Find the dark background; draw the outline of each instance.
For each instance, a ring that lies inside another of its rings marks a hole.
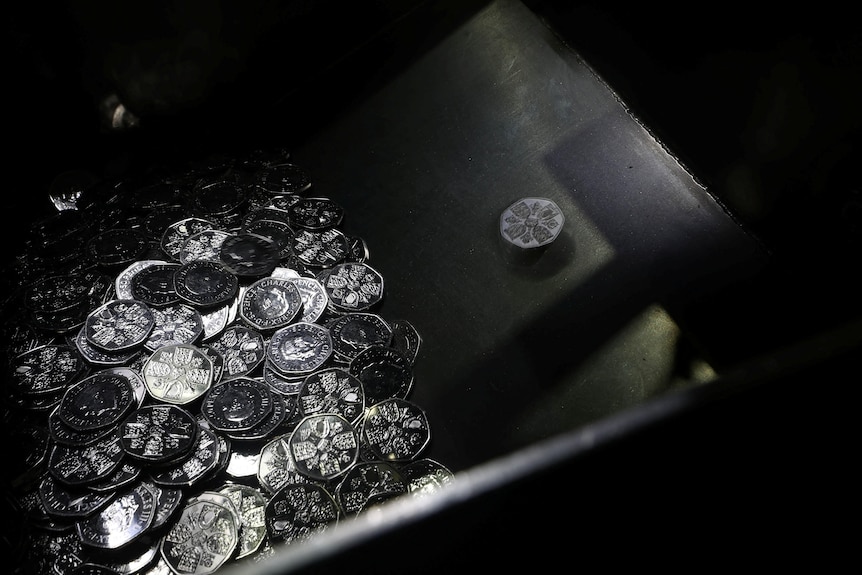
[[[382,546],[403,565],[428,537],[439,537],[468,557],[508,556],[501,543],[561,555],[580,535],[602,533],[608,548],[633,554],[674,552],[681,547],[719,555],[748,548],[783,563],[796,557],[827,562],[841,555],[843,532],[837,525],[852,508],[850,463],[855,455],[852,395],[858,385],[862,195],[858,182],[862,37],[853,17],[833,2],[797,9],[752,11],[747,3],[727,3],[672,10],[645,3],[636,6],[589,2],[530,1],[526,3],[601,75],[638,117],[773,255],[768,270],[694,306],[678,318],[711,361],[734,381],[758,384],[590,455],[518,484],[352,555],[378,557]],[[203,2],[127,3],[121,12],[108,3],[63,2],[50,7],[16,3],[4,21],[7,158],[4,196],[13,213],[3,226],[10,256],[31,222],[53,210],[47,195],[59,173],[80,169],[102,178],[212,153],[236,153],[299,142],[350,107],[373,81],[408,63],[485,2],[267,2],[262,0],[235,4]],[[110,129],[103,103],[113,94],[135,115],[136,127]],[[538,513],[531,495],[551,485],[560,500]],[[798,370],[769,369],[788,357],[810,357]],[[622,480],[637,472],[643,478],[640,493],[627,493]],[[424,565],[429,570],[458,559],[437,556]],[[563,521],[565,530],[551,529],[551,521]]]

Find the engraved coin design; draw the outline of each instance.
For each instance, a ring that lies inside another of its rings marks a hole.
[[[71,347],[63,344],[49,344],[29,350],[11,360],[13,380],[15,391],[22,394],[50,394],[63,391],[76,380],[86,369],[82,356]]]
[[[412,365],[408,359],[399,351],[392,347],[374,345],[368,347],[362,351],[350,362],[348,370],[362,382],[366,398],[366,405],[371,405],[392,397],[404,399],[410,394],[414,380]]]
[[[298,471],[312,479],[328,481],[344,473],[357,461],[359,450],[359,436],[352,424],[340,415],[328,413],[306,416],[298,423],[291,436],[289,444],[292,457]]]
[[[240,377],[223,382],[211,388],[205,396],[201,408],[203,416],[213,429],[220,431],[236,431],[247,430],[262,422],[270,413],[273,407],[273,401],[272,394],[264,382],[245,377]]]
[[[453,472],[438,461],[427,458],[421,458],[401,466],[401,471],[407,483],[409,494],[418,497],[424,497],[435,493],[450,484],[455,477]]]
[[[371,406],[365,416],[362,426],[362,438],[380,460],[399,462],[409,461],[416,458],[430,442],[430,431],[426,413],[416,405],[400,398],[392,398]]]
[[[500,232],[503,238],[510,244],[520,248],[529,249],[541,247],[553,242],[558,236],[564,224],[565,218],[558,205],[549,199],[529,197],[520,199],[505,209],[500,216]]]
[[[383,276],[368,264],[363,262],[345,262],[332,267],[321,281],[329,296],[330,304],[336,311],[347,312],[367,311],[381,303],[384,293]]]
[[[162,486],[151,482],[147,482],[156,494],[156,510],[154,519],[150,527],[151,531],[159,529],[170,521],[178,510],[184,501],[185,494],[182,488]]]
[[[60,518],[82,519],[90,515],[106,505],[113,499],[114,494],[94,492],[86,489],[72,489],[54,479],[52,475],[46,473],[38,485],[39,495],[48,514]]]
[[[181,253],[189,237],[204,231],[214,229],[215,224],[206,219],[195,217],[188,217],[177,221],[167,226],[164,231],[161,238],[160,245],[163,251],[174,261],[180,261],[181,257]]]
[[[363,414],[365,405],[364,394],[360,380],[343,368],[329,368],[316,371],[306,377],[297,397],[297,405],[302,416],[326,413],[334,413],[342,416],[354,425]]]
[[[120,425],[119,429],[122,446],[128,455],[137,460],[152,464],[166,463],[177,459],[191,451],[197,440],[198,423],[194,416],[183,408],[172,404],[154,404],[141,407],[131,412]]]
[[[75,526],[82,543],[90,547],[105,549],[116,549],[126,546],[146,532],[153,520],[155,513],[155,493],[146,482],[139,482],[133,487],[117,495],[113,501],[103,509],[89,518],[76,522]]]
[[[259,549],[267,535],[265,517],[266,497],[259,489],[243,484],[227,484],[218,491],[230,498],[239,513],[240,523],[238,548],[235,557],[239,559],[250,555]]]
[[[266,506],[265,511],[267,530],[270,540],[286,544],[307,541],[337,524],[340,516],[337,504],[328,490],[323,486],[313,483],[301,483],[286,485],[271,497]]]
[[[261,448],[257,472],[257,478],[260,484],[270,495],[276,492],[289,483],[304,483],[312,480],[298,471],[291,455],[289,441],[292,433],[287,432],[271,439]]]
[[[343,361],[348,362],[354,358],[363,350],[373,345],[389,346],[392,338],[392,328],[383,318],[376,314],[368,312],[350,312],[337,317],[327,324],[333,339],[333,350],[337,357]]]
[[[296,403],[294,397],[287,397],[277,393],[271,394],[272,404],[272,408],[270,412],[261,422],[246,430],[229,431],[225,432],[228,437],[233,440],[246,441],[252,441],[265,439],[271,436],[284,422],[292,417],[294,412]]]
[[[357,513],[369,506],[389,499],[407,493],[407,485],[404,478],[398,469],[392,464],[381,461],[359,463],[351,468],[338,484],[335,493],[336,499],[344,513],[349,514]]]
[[[228,325],[218,337],[210,341],[208,345],[222,356],[223,360],[222,380],[224,381],[249,374],[263,361],[266,355],[266,343],[262,334],[256,330],[239,325]]]
[[[290,163],[284,163],[264,167],[255,173],[255,184],[257,188],[272,194],[301,194],[311,188],[312,183],[308,171],[298,165]]]
[[[116,494],[119,490],[134,484],[140,477],[142,473],[142,467],[136,463],[128,459],[123,456],[119,465],[111,473],[95,482],[86,484],[86,488],[91,491],[102,493]]]
[[[116,299],[135,299],[132,292],[132,281],[136,274],[146,268],[155,265],[167,264],[165,260],[139,260],[134,262],[117,274],[115,281],[115,287]]]
[[[201,397],[209,390],[213,380],[213,364],[208,355],[192,344],[175,344],[161,347],[148,358],[142,369],[142,376],[148,392],[157,401],[174,404],[187,404]]]
[[[231,235],[229,232],[216,228],[201,231],[188,237],[179,253],[179,260],[182,265],[193,260],[207,260],[220,262],[220,254],[221,246],[225,239]]]
[[[267,238],[274,243],[278,253],[279,260],[289,257],[293,238],[295,233],[288,222],[274,219],[255,219],[244,223],[242,230],[245,233],[253,234]],[[286,218],[286,212],[284,212]]]
[[[292,252],[298,261],[305,266],[318,269],[331,267],[344,261],[349,252],[347,237],[336,227],[323,230],[310,230],[302,229],[297,231],[292,242]]]
[[[332,341],[328,328],[315,323],[303,322],[297,322],[279,329],[273,333],[266,350],[267,358],[276,369],[284,374],[307,374],[321,367],[330,358],[332,351]]]
[[[74,338],[74,343],[78,352],[87,364],[94,366],[118,366],[128,364],[141,350],[137,346],[128,350],[122,350],[118,352],[107,352],[93,346],[86,337],[86,327],[84,324],[78,331]]]
[[[179,461],[166,466],[152,467],[149,470],[151,480],[158,485],[164,487],[191,487],[199,483],[213,474],[217,468],[220,461],[221,449],[221,444],[217,435],[211,430],[199,425],[197,442],[194,449],[184,458]]]
[[[411,364],[415,363],[422,341],[421,336],[413,324],[407,320],[401,319],[396,319],[391,322],[392,334],[391,345],[400,351]]]
[[[128,379],[118,374],[101,371],[88,376],[66,389],[58,406],[58,417],[68,426],[80,431],[84,431],[114,425],[136,406],[135,394]]]
[[[194,260],[182,265],[176,271],[173,278],[174,282],[174,288],[178,296],[187,303],[198,308],[210,308],[228,303],[237,294],[238,286],[238,278],[221,263],[208,260]]]
[[[27,308],[47,313],[58,312],[70,309],[88,300],[91,288],[91,283],[83,273],[62,275],[54,275],[42,278],[25,288],[23,302]]]
[[[201,318],[203,325],[203,333],[201,337],[201,341],[208,341],[218,336],[227,326],[231,308],[230,304],[226,304],[213,309],[199,310],[201,313]]]
[[[175,303],[180,299],[174,287],[174,273],[181,265],[177,263],[164,263],[148,266],[138,271],[131,279],[131,286],[132,298],[154,307],[166,306]]]
[[[269,274],[278,264],[281,258],[279,246],[272,240],[266,237],[245,232],[228,235],[221,244],[219,254],[219,261],[232,273],[241,277],[259,277]]]
[[[344,213],[342,206],[330,198],[322,197],[303,197],[289,208],[290,222],[296,227],[314,230],[319,230],[337,226],[341,223]]]
[[[115,430],[107,436],[87,446],[75,446],[58,444],[53,447],[49,456],[48,467],[51,474],[60,482],[69,486],[87,486],[98,482],[108,477],[118,468],[125,456],[118,434]]]
[[[59,404],[48,414],[48,428],[51,439],[57,444],[62,444],[79,447],[89,445],[106,436],[114,431],[113,427],[107,426],[91,430],[85,430],[83,431],[72,428],[62,421],[58,414]]]
[[[198,341],[203,333],[204,325],[200,312],[194,307],[181,303],[176,303],[163,307],[151,309],[154,320],[154,325],[150,334],[143,344],[146,349],[153,351],[169,345],[192,344]]]
[[[328,295],[322,284],[315,278],[300,276],[297,275],[292,281],[299,291],[301,300],[301,314],[299,321],[314,323],[318,321],[326,310],[329,303]]]
[[[207,575],[216,571],[233,555],[238,543],[239,526],[233,513],[228,507],[208,500],[199,500],[184,506],[177,520],[161,541],[161,555],[174,573],[180,575]]]
[[[144,303],[134,300],[118,300],[110,301],[96,308],[88,314],[84,325],[86,338],[91,345],[106,352],[116,352],[141,346],[150,334],[155,324],[155,320],[152,309]]]
[[[302,308],[302,300],[300,292],[294,282],[286,279],[271,277],[267,277],[258,280],[251,284],[243,294],[240,304],[239,313],[241,318],[253,328],[264,333],[271,332],[287,325],[294,321],[299,315]]]
[[[267,358],[264,363],[262,371],[262,376],[264,381],[273,390],[284,397],[295,396],[297,395],[304,381],[304,375],[287,375],[280,373]]]

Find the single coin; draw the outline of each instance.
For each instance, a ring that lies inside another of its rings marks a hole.
[[[430,441],[430,431],[428,419],[424,411],[412,402],[398,398],[391,398],[371,406],[365,415],[362,425],[362,439],[382,461],[403,462],[414,460],[423,451]]]
[[[309,190],[312,184],[309,172],[300,166],[292,163],[282,163],[267,166],[260,169],[255,173],[254,185],[259,189],[274,195],[291,194],[301,194]]]
[[[58,406],[57,416],[68,426],[80,432],[115,425],[136,406],[135,394],[128,379],[118,374],[100,371],[84,378],[66,389]]]
[[[364,393],[360,380],[351,374],[345,369],[335,367],[316,371],[306,376],[297,397],[297,405],[301,415],[305,416],[326,413],[334,413],[340,415],[354,425],[363,414],[365,406]]]
[[[120,440],[123,448],[130,457],[148,464],[162,464],[177,460],[191,451],[197,440],[198,425],[195,417],[183,408],[173,404],[150,404],[132,411],[119,425]]]
[[[373,345],[389,346],[392,339],[392,327],[380,316],[371,312],[351,312],[338,316],[326,324],[332,336],[334,353],[343,361],[349,362],[365,349]]]
[[[188,237],[182,247],[179,253],[179,263],[184,264],[194,260],[206,260],[220,262],[220,254],[221,246],[225,239],[231,235],[229,232],[216,228],[201,231]]]
[[[275,331],[271,337],[266,349],[267,358],[273,367],[283,374],[288,375],[294,375],[307,374],[323,366],[332,354],[332,340],[328,328],[315,323],[303,322],[296,322]]]
[[[382,461],[361,462],[351,468],[339,482],[335,490],[336,499],[345,514],[355,514],[371,506],[394,497],[407,493],[407,483],[399,470],[392,464]]]
[[[229,507],[204,499],[188,503],[180,512],[178,517],[161,541],[161,555],[174,574],[208,575],[215,572],[233,556],[238,545],[240,525]]]
[[[366,400],[366,405],[371,405],[392,397],[404,399],[410,394],[414,380],[413,368],[411,362],[399,351],[393,347],[379,346],[374,345],[369,347],[362,351],[350,362],[348,370],[362,382]]]
[[[363,238],[358,236],[348,236],[348,246],[349,250],[345,261],[356,262],[366,262],[370,257],[370,252],[367,244]]]
[[[328,294],[331,308],[343,313],[349,312],[369,311],[380,303],[384,295],[384,285],[383,278],[379,272],[365,262],[345,262],[333,266],[321,281]]]
[[[226,327],[219,336],[208,342],[208,345],[222,356],[223,360],[222,380],[224,381],[249,374],[262,363],[266,355],[266,342],[262,334],[256,330],[238,324],[234,324]]]
[[[148,392],[156,401],[180,405],[190,403],[202,396],[209,390],[213,380],[213,364],[208,355],[192,344],[171,344],[157,349],[147,360],[142,369],[142,376]]]
[[[301,299],[301,316],[298,321],[314,323],[318,321],[323,315],[327,309],[329,302],[328,294],[323,286],[316,278],[302,276],[297,273],[291,280],[299,291]]]
[[[287,212],[270,208],[266,208],[268,218],[253,219],[244,223],[241,229],[244,233],[248,233],[266,237],[275,243],[279,253],[279,259],[283,259],[289,256],[293,237],[295,233],[287,218]],[[278,214],[283,214],[285,220],[273,218],[278,217]]]
[[[181,257],[181,253],[189,237],[204,231],[213,229],[216,227],[214,223],[206,219],[195,217],[186,217],[168,225],[165,229],[161,238],[160,246],[167,256],[174,261],[180,261]]]
[[[152,307],[163,307],[178,302],[180,299],[174,287],[174,273],[180,267],[179,263],[152,264],[140,270],[131,278],[131,286],[132,298],[145,303]]]
[[[203,333],[201,337],[201,342],[206,342],[218,336],[225,329],[229,322],[229,317],[231,313],[231,307],[234,306],[233,301],[212,309],[201,309],[200,311],[203,324]]]
[[[247,430],[263,422],[273,409],[273,396],[268,387],[261,381],[245,377],[241,377],[225,381],[211,388],[204,397],[201,407],[202,414],[212,428],[218,431],[229,432]]]
[[[303,197],[292,205],[289,210],[290,223],[297,228],[320,230],[334,227],[341,224],[344,214],[344,210],[342,206],[330,198],[324,197]]]
[[[119,352],[141,346],[149,336],[155,324],[155,320],[152,309],[145,303],[134,300],[112,300],[96,308],[87,315],[85,322],[85,336],[89,343],[96,348],[106,352]]]
[[[115,281],[115,287],[116,299],[135,299],[132,292],[132,281],[136,274],[149,266],[166,264],[167,262],[163,260],[139,260],[132,263],[123,270],[117,274]]]
[[[70,346],[63,344],[48,344],[30,350],[10,360],[12,372],[12,383],[15,393],[29,395],[55,394],[63,391],[80,377],[86,369],[86,365],[81,354]]]
[[[233,299],[237,294],[239,282],[237,276],[229,271],[224,265],[218,262],[207,260],[192,260],[180,266],[173,275],[174,289],[179,298],[189,304],[198,308],[212,308],[225,305]]]
[[[84,545],[101,549],[117,549],[128,545],[148,530],[155,516],[156,494],[146,482],[139,482],[133,487],[117,495],[113,501],[102,510],[90,517],[76,523],[76,530]]]
[[[335,227],[322,230],[313,230],[301,229],[294,235],[291,249],[294,256],[301,265],[316,269],[327,268],[345,261],[349,251],[348,240],[344,233]]]
[[[241,277],[259,277],[267,275],[277,266],[281,258],[279,246],[272,240],[266,237],[251,233],[242,232],[231,234],[222,241],[219,253],[219,261],[232,273]]]
[[[288,432],[272,438],[261,448],[258,463],[257,478],[261,486],[271,495],[275,493],[289,483],[303,483],[312,481],[311,479],[297,470],[291,454],[289,442],[292,433]]]
[[[342,416],[331,413],[324,413],[304,417],[293,431],[289,443],[292,458],[299,472],[314,480],[329,481],[343,474],[357,462],[359,450],[359,435],[353,425]]]
[[[550,199],[530,197],[517,200],[503,211],[500,217],[500,232],[503,239],[509,244],[518,248],[528,250],[546,246],[555,240],[561,232],[565,221],[565,217],[558,205]]]
[[[270,497],[265,509],[265,516],[268,536],[271,541],[283,544],[289,544],[308,541],[338,524],[341,513],[335,500],[326,488],[316,483],[297,483],[286,485]]]
[[[193,188],[191,202],[196,211],[206,219],[223,221],[226,216],[240,214],[248,200],[248,189],[235,180],[227,179],[219,179],[214,181],[203,181]]]
[[[423,497],[436,493],[451,483],[456,475],[448,468],[439,462],[429,458],[420,458],[402,465],[401,471],[407,483],[409,493],[414,496]]]
[[[153,351],[169,345],[188,344],[193,344],[199,341],[203,333],[204,328],[202,316],[196,308],[183,303],[176,303],[161,307],[155,307],[151,308],[154,321],[154,326],[149,336],[143,343],[144,348]]]
[[[146,386],[141,375],[141,371],[138,367],[122,366],[110,366],[99,370],[106,373],[119,375],[127,379],[131,385],[137,406],[140,407],[148,396]]]
[[[302,299],[299,290],[293,281],[285,279],[272,277],[267,277],[258,280],[251,284],[245,291],[240,302],[239,313],[242,320],[254,329],[264,334],[270,333],[295,321],[300,315],[302,308]]]
[[[392,333],[391,345],[400,351],[411,364],[415,363],[421,346],[422,340],[421,336],[416,328],[410,321],[403,319],[397,319],[390,322]]]
[[[157,530],[171,521],[182,505],[185,499],[185,493],[181,488],[175,487],[161,486],[151,481],[147,480],[148,485],[156,492],[156,510],[154,519],[150,527],[151,532]]]
[[[118,469],[125,456],[117,431],[114,429],[112,433],[87,446],[76,446],[57,444],[52,448],[48,463],[48,470],[57,480],[68,486],[88,486],[106,479]]]

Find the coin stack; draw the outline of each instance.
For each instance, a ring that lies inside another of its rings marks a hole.
[[[334,200],[316,191],[309,173],[280,150],[205,161],[90,185],[84,192],[55,203],[57,212],[35,223],[14,263],[15,287],[3,303],[4,421],[8,446],[6,491],[15,515],[13,575],[150,574],[204,575],[235,561],[260,561],[284,545],[297,545],[391,498],[426,496],[450,482],[454,474],[430,455],[430,425],[425,411],[410,399],[422,337],[407,319],[384,317],[384,278],[371,262],[365,240],[343,232],[344,209]]]

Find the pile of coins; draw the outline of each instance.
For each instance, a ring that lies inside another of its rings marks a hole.
[[[238,158],[210,158],[203,162],[90,185],[80,194],[62,190],[53,198],[57,212],[35,223],[14,266],[14,288],[3,303],[4,421],[8,446],[6,497],[14,514],[14,575],[148,574],[208,574],[233,561],[259,561],[284,545],[298,544],[393,497],[425,496],[451,481],[453,473],[430,456],[430,425],[424,410],[410,399],[422,337],[407,319],[383,317],[384,277],[372,266],[365,240],[343,232],[344,209],[314,189],[310,175],[283,151]]]

